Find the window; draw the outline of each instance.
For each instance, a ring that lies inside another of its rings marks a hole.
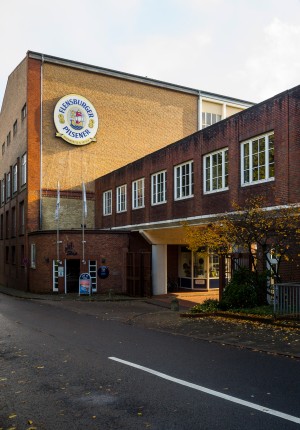
[[[9,211],[6,211],[5,216],[5,236],[7,240],[9,237],[10,230],[9,221]]]
[[[209,113],[203,112],[202,115],[202,128],[204,128],[216,123],[216,122],[221,121],[222,117],[220,114]]]
[[[11,215],[11,237],[15,237],[16,235],[16,210],[15,205],[13,208],[12,206]]]
[[[151,176],[151,205],[155,205],[167,202],[166,201],[166,175],[167,175],[166,171],[161,171],[163,172],[156,173]]]
[[[5,141],[2,145],[2,155],[4,155],[5,151]]]
[[[142,179],[137,180],[132,183],[132,208],[134,209],[143,208],[144,206],[144,178],[140,178]]]
[[[13,125],[13,135],[15,136],[17,132],[18,126],[17,120],[16,120]]]
[[[18,176],[17,172],[18,173],[17,165],[16,163],[13,167],[13,193],[16,193],[17,192],[18,180]]]
[[[26,173],[27,166],[27,155],[26,153],[22,156],[21,161],[21,184],[22,186],[26,184],[27,178],[27,171]]]
[[[21,117],[22,121],[26,118],[27,114],[27,105],[25,104],[22,109],[21,112]]]
[[[58,291],[58,262],[57,260],[53,260],[53,291]]]
[[[91,278],[91,282],[92,292],[97,292],[97,261],[95,260],[89,260],[89,273]]]
[[[117,211],[118,213],[123,212],[127,210],[127,204],[126,200],[127,196],[127,186],[126,184],[118,187],[117,188]]]
[[[30,260],[31,262],[30,267],[35,269],[36,267],[36,246],[35,244],[31,244],[31,248],[30,246],[31,252],[31,260]]]
[[[175,187],[175,191],[174,196],[176,201],[177,200],[186,198],[194,196],[193,195],[193,161],[188,162],[174,167]]]
[[[11,173],[9,172],[6,176],[6,199],[9,199],[11,196]]]
[[[228,189],[228,149],[224,149],[207,155],[204,158],[203,168],[204,176],[204,192],[207,193],[224,190]]]
[[[14,245],[11,247],[11,254],[12,252],[11,260],[13,261],[11,261],[14,266],[16,263],[16,249]]]
[[[3,240],[4,236],[3,237],[4,225],[4,216],[5,215],[1,214],[0,219],[0,239]]]
[[[1,181],[1,204],[3,205],[5,201],[5,181],[3,178]]]
[[[19,203],[19,234],[22,235],[25,233],[25,212],[24,201],[23,201]]]
[[[112,190],[110,190],[103,193],[103,215],[111,215],[112,213]]]
[[[9,248],[7,245],[5,248],[5,260],[6,264],[9,264]]]
[[[11,132],[9,132],[7,136],[7,146],[9,146],[11,142]]]
[[[274,132],[273,132],[260,136],[254,138],[241,144],[241,181],[242,185],[246,185],[273,180],[274,178]]]

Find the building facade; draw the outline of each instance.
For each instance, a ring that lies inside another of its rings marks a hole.
[[[118,240],[116,233],[101,233],[96,226],[95,201],[95,179],[214,123],[249,107],[252,103],[206,92],[33,52],[28,52],[25,58],[9,76],[0,114],[0,140],[2,147],[0,170],[1,189],[0,208],[0,282],[7,286],[34,291],[70,291],[75,288],[70,281],[83,272],[96,272],[102,261],[115,252],[106,245],[115,241],[125,254],[131,239],[123,233]],[[119,261],[107,261],[111,268],[111,275],[103,288],[115,287],[124,290]],[[83,213],[83,182],[85,188]],[[98,289],[95,280],[94,290]]]
[[[183,223],[204,226],[235,210],[234,203],[242,207],[249,198],[255,195],[265,197],[266,210],[300,204],[300,86],[298,86],[178,141],[102,177],[96,181],[96,227],[100,229],[139,232],[152,247],[153,294],[163,294],[167,292],[168,279],[176,279],[181,288],[196,289],[218,288],[220,276],[219,260],[217,255],[200,256],[187,249]],[[293,262],[285,263],[285,281],[296,281],[300,278],[298,245]]]

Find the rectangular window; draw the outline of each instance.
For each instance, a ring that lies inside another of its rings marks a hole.
[[[58,262],[57,260],[53,260],[53,291],[58,291]]]
[[[17,121],[18,120],[16,120],[13,125],[13,135],[15,136],[17,133],[18,126]]]
[[[117,188],[117,211],[118,213],[123,212],[127,210],[127,186],[126,184],[118,187]]]
[[[183,199],[188,198],[193,196],[194,189],[193,168],[193,160],[188,162],[174,167],[174,179],[175,177],[174,184],[175,185],[174,196],[175,200]]]
[[[5,151],[5,141],[2,145],[2,155],[4,155]]]
[[[212,153],[204,156],[203,162],[204,182],[204,193],[209,193],[228,189],[228,150],[227,148]]]
[[[25,185],[27,180],[27,155],[26,153],[22,156],[21,161],[21,186]]]
[[[11,195],[11,173],[9,172],[6,176],[6,198],[7,200],[10,199]]]
[[[11,247],[11,249],[12,257],[11,255],[12,264],[15,265],[16,263],[16,249],[14,245]]]
[[[35,244],[31,244],[30,248],[31,250],[30,263],[30,267],[34,269],[36,268],[36,246]]]
[[[217,122],[221,121],[222,117],[220,114],[216,114],[204,112],[202,114],[202,128],[204,128],[216,123]]]
[[[92,292],[97,292],[97,261],[95,260],[89,260],[89,273],[91,278],[91,282]]]
[[[4,222],[4,218],[3,214],[1,214],[0,219],[0,239],[3,240],[4,236],[3,237]]]
[[[27,105],[25,104],[22,109],[21,112],[21,117],[22,121],[26,118],[27,114]]]
[[[266,134],[241,143],[241,181],[242,185],[247,185],[274,180],[275,173],[274,168],[274,132]]]
[[[5,179],[2,179],[1,182],[1,205],[3,205],[5,201]]]
[[[16,163],[13,167],[13,193],[16,193],[18,188],[18,172],[17,165]]]
[[[25,233],[25,212],[24,201],[23,201],[19,203],[19,234],[22,235]]]
[[[6,211],[5,214],[5,236],[7,240],[9,237],[10,232],[9,217],[9,211]]]
[[[132,183],[132,208],[134,209],[143,208],[144,206],[144,178],[140,178],[142,179],[137,180]]]
[[[5,249],[5,260],[6,264],[9,264],[9,246],[6,246]]]
[[[110,190],[103,193],[103,215],[111,215],[112,213],[112,190]]]
[[[15,205],[13,208],[12,206],[11,213],[11,237],[15,237],[16,235],[16,210]]]
[[[165,171],[161,171],[163,172],[156,173],[151,176],[151,204],[154,205],[161,204],[166,202],[166,180],[167,172]]]
[[[25,249],[24,245],[21,245],[20,248],[20,265],[23,266],[25,265]]]
[[[7,136],[7,146],[9,146],[11,142],[11,132],[9,132]]]

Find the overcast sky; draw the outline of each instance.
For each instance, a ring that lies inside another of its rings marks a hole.
[[[1,5],[1,30],[0,104],[3,97],[8,76],[23,58],[29,50],[156,79],[254,102],[259,102],[300,83],[300,0],[87,0],[64,1],[60,0],[2,0]]]

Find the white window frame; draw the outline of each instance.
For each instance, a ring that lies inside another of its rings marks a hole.
[[[126,212],[127,210],[127,184],[123,184],[123,185],[117,187],[116,194],[116,212],[119,213]]]
[[[257,136],[241,143],[241,186],[247,186],[255,184],[267,182],[275,180],[274,163],[274,131],[268,133]],[[264,153],[265,165],[259,163],[259,155],[257,166],[254,166],[254,160],[253,147],[255,142],[260,140],[265,138],[265,146],[264,151],[259,151],[257,154]],[[264,179],[253,179],[253,175],[254,169],[259,169],[264,166]],[[245,163],[248,156],[249,158],[249,169],[246,169]],[[270,165],[273,165],[273,169],[274,175],[270,177]],[[271,164],[270,159],[271,147],[273,150],[273,159]],[[249,148],[248,153],[250,155],[245,155],[246,145]],[[249,170],[249,178],[246,178],[245,172]],[[272,143],[270,146],[270,141]],[[272,136],[272,140],[270,139]]]
[[[203,186],[204,194],[209,194],[226,190],[228,190],[228,148],[223,148],[223,149],[215,151],[204,156],[203,159]],[[221,155],[221,175],[218,174],[218,164],[214,164],[214,160],[217,156]],[[221,180],[221,186],[218,185],[219,180]],[[217,185],[215,188],[215,181],[217,181]],[[209,163],[209,166],[206,164]]]
[[[144,208],[145,204],[145,178],[141,178],[132,182],[132,209],[137,209]]]
[[[104,216],[111,215],[112,213],[112,190],[108,190],[103,193],[103,214]]]
[[[16,163],[13,167],[13,193],[16,193],[18,189],[18,167]]]
[[[194,177],[193,164],[193,160],[174,166],[174,198],[176,201],[179,200],[190,198],[194,196]],[[188,169],[187,174],[184,170]]]
[[[24,186],[26,184],[27,180],[27,153],[26,153],[22,155],[21,160],[21,185]]]
[[[89,268],[89,272],[91,279],[91,284],[92,292],[95,293],[97,292],[97,261],[95,260],[89,260],[88,262]]]
[[[151,204],[152,206],[166,203],[166,191],[167,171],[165,170],[152,174],[151,177]]]
[[[222,120],[222,115],[208,112],[202,112],[202,128],[205,128],[218,122]]]
[[[53,291],[56,292],[58,291],[58,267],[59,265],[58,260],[53,260]]]

